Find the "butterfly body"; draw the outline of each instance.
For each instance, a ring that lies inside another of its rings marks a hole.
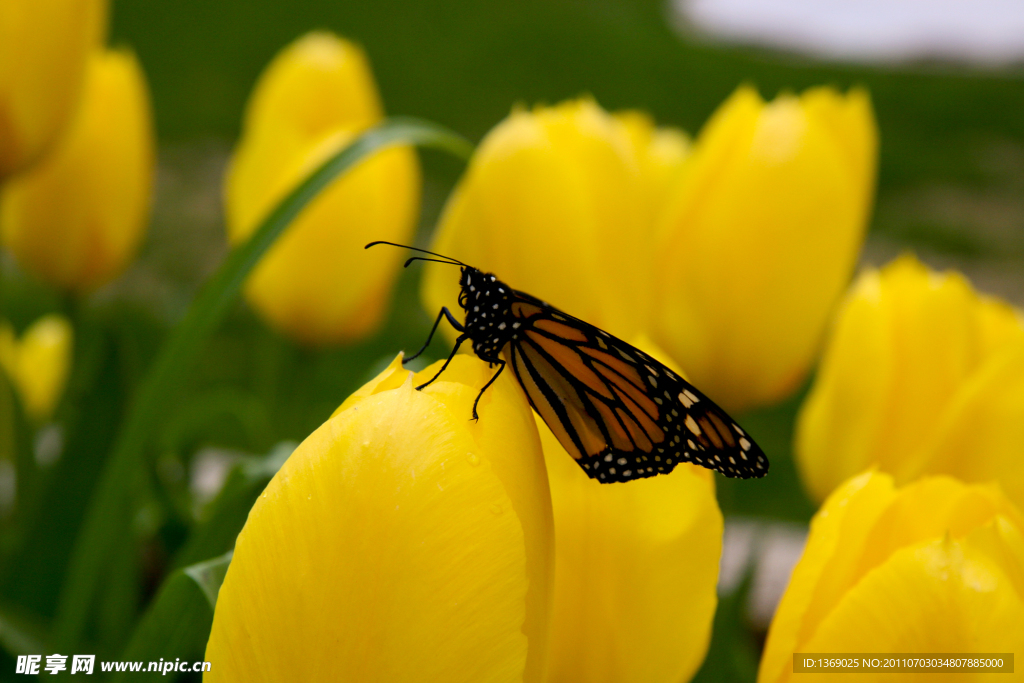
[[[506,367],[510,367],[535,411],[588,476],[602,483],[622,482],[668,473],[681,462],[690,462],[738,478],[762,477],[769,471],[768,459],[751,437],[716,404],[667,366],[632,345],[529,294],[511,288],[495,276],[444,256],[445,262],[461,266],[459,304],[466,314],[461,324],[446,307],[441,310],[424,347],[408,361],[423,352],[443,318],[461,333],[449,358],[434,378],[417,388],[421,389],[440,377],[462,343],[470,340],[475,355],[498,369],[482,389],[472,409],[475,420],[480,398]]]
[[[514,290],[491,274],[468,266],[462,268],[460,279],[460,290],[459,303],[465,312],[464,334],[471,340],[474,353],[483,360],[492,363],[500,362],[500,352],[508,343],[518,336],[518,331],[508,319],[514,298]]]

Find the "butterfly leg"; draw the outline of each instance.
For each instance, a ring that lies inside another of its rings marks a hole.
[[[403,359],[402,363],[404,364],[416,358],[424,352],[429,345],[435,332],[440,323],[442,318],[446,317],[453,328],[460,332],[464,332],[464,327],[457,321],[446,307],[442,307],[424,345],[413,355]]]
[[[435,375],[434,377],[425,383],[416,387],[416,390],[421,390],[435,381],[442,374],[456,354],[460,346],[465,340],[469,338],[467,335],[462,335],[457,338],[453,349],[450,355],[441,368]],[[446,309],[443,309],[446,313]]]
[[[482,397],[484,393],[498,377],[505,368],[506,364],[506,360],[498,360],[499,367],[497,371],[492,377],[484,386],[479,393],[473,405],[472,418],[474,421],[478,420],[477,406],[481,397]]]

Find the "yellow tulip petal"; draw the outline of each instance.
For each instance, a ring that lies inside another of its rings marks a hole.
[[[103,0],[8,0],[0,4],[0,179],[33,163],[56,142],[74,116],[80,100],[90,53],[101,45],[106,28],[107,3]]]
[[[45,420],[52,414],[63,392],[70,369],[73,352],[73,330],[69,321],[62,316],[53,314],[39,319],[26,330],[20,340],[16,339],[12,328],[6,323],[0,324],[0,368],[6,372],[21,399],[26,415],[37,421]]]
[[[334,344],[363,338],[377,329],[383,320],[402,254],[397,249],[362,250],[370,240],[409,241],[418,216],[420,175],[415,153],[408,147],[386,148],[359,163],[331,184],[306,207],[255,268],[244,289],[249,302],[268,323],[294,339],[310,345]],[[225,176],[226,225],[231,242],[238,243],[248,238],[270,210],[308,174],[382,117],[381,105],[366,58],[359,48],[327,32],[312,32],[283,50],[263,73],[247,106],[244,131]]]
[[[920,479],[902,489],[900,493],[874,523],[854,572],[854,576],[858,579],[902,547],[910,546],[931,538],[941,537],[948,533],[958,538],[966,536],[972,529],[990,523],[998,514],[1011,519],[1023,529],[1024,520],[999,491],[993,488],[981,486],[969,486],[951,477],[939,476]]]
[[[364,52],[356,46],[325,31],[314,31],[303,36],[276,55],[258,82],[246,111],[245,126],[251,131],[265,126],[267,134],[279,133],[273,124],[287,120],[298,135],[316,138],[341,126],[359,130],[370,127],[383,117],[383,108]]]
[[[722,539],[722,518],[716,499],[712,472],[689,464],[681,464],[670,474],[618,485],[603,485],[587,477],[537,417],[547,463],[555,522],[555,579],[551,658],[548,681],[579,683],[633,681],[674,683],[691,677],[705,657],[717,598],[715,590]],[[655,355],[658,351],[645,344],[644,349]]]
[[[699,135],[660,223],[655,265],[659,313],[655,319],[655,337],[691,375],[698,387],[732,411],[777,401],[798,387],[814,357],[828,316],[849,276],[863,239],[874,180],[875,129],[865,95],[857,90],[845,96],[820,88],[798,97],[783,95],[767,105],[750,87],[742,87],[720,107]]]
[[[542,422],[539,426],[549,469],[557,539],[550,681],[686,681],[703,662],[710,636],[710,625],[717,602],[715,591],[721,545],[722,519],[714,495],[710,472],[683,463],[670,475],[635,481],[623,486],[604,486],[586,477]]]
[[[888,320],[883,321],[890,333],[890,347],[897,373],[893,373],[888,391],[882,396],[883,408],[889,416],[871,449],[883,469],[896,475],[897,481],[906,482],[921,471],[920,459],[911,456],[920,452],[923,439],[935,425],[936,418],[974,364],[976,356],[976,338],[972,327],[975,300],[970,285],[957,273],[933,274],[912,257],[904,256],[887,266],[884,272]]]
[[[650,190],[628,127],[586,99],[532,111],[517,110],[490,132],[480,144],[467,171],[446,205],[431,249],[497,275],[501,280],[626,339],[645,328],[650,300],[650,231],[646,201]],[[457,310],[457,277],[449,267],[426,263],[422,299],[433,315],[442,305]]]
[[[527,549],[526,566],[529,588],[526,597],[528,608],[522,631],[534,645],[529,652],[524,675],[526,680],[541,680],[546,662],[553,573],[553,551],[551,498],[543,459],[539,456],[541,447],[530,406],[514,378],[505,372],[483,395],[478,406],[480,420],[470,421],[472,406],[481,389],[495,372],[486,363],[466,355],[457,355],[440,379],[423,391],[448,406],[456,420],[463,419],[478,448],[466,456],[471,459],[478,453],[510,453],[510,457],[490,459],[493,471],[505,487],[513,508],[528,538],[546,539],[547,544]],[[444,363],[440,361],[413,376],[413,386],[419,385],[433,377]]]
[[[949,473],[966,481],[981,482],[997,480],[1012,500],[1019,506],[1024,506],[1024,458],[1020,457],[1024,436],[1024,341],[994,356],[960,388],[929,437],[923,451],[928,471]]]
[[[967,539],[972,546],[985,553],[998,564],[1015,590],[1018,597],[1024,601],[1024,526],[1020,525],[1019,514],[1015,520],[1012,516],[997,515],[991,522],[972,531]]]
[[[543,626],[548,609],[541,584],[551,568],[543,559],[551,542],[551,530],[520,519],[531,503],[519,495],[544,477],[535,435],[521,430],[523,398],[503,382],[491,387],[495,403],[521,404],[510,421],[496,414],[475,433],[467,428],[473,388],[454,383],[416,392],[410,372],[400,387],[372,393],[330,419],[296,450],[256,503],[241,534],[219,597],[206,659],[214,663],[208,680],[254,681],[307,680],[466,681],[537,681],[544,664]],[[544,511],[530,510],[524,519],[541,519]]]
[[[758,678],[761,683],[823,678],[808,674],[792,677],[792,653],[922,653],[1011,652],[1024,633],[1024,518],[995,486],[968,485],[948,477],[925,478],[897,491],[890,475],[868,472],[849,480],[832,493],[814,518],[805,551],[792,574],[769,631]],[[878,680],[895,680],[892,673]]]
[[[0,194],[0,229],[4,242],[21,264],[51,284],[76,291],[90,290],[116,277],[134,255],[144,235],[151,199],[155,158],[153,125],[144,75],[133,53],[112,50],[93,54],[89,62],[83,98],[78,112],[59,144],[43,161],[7,183]]]
[[[821,625],[817,633],[802,646],[802,651],[820,652],[970,653],[975,652],[1014,652],[1024,640],[1024,603],[996,562],[967,542],[946,538],[900,549],[848,593]],[[989,680],[991,675],[958,673],[945,679],[960,681]],[[858,674],[858,680],[895,680],[892,674]],[[936,674],[928,674],[928,680],[933,680]]]
[[[894,371],[887,330],[877,323],[884,305],[880,296],[880,280],[877,272],[870,271],[859,278],[837,322],[831,343],[819,367],[815,382],[798,415],[795,433],[795,454],[803,482],[815,500],[823,500],[847,475],[864,470],[874,462],[874,447],[885,419],[884,406],[877,398],[886,392]],[[835,434],[843,434],[848,438],[836,439]]]
[[[759,670],[758,681],[779,681],[792,672],[792,655],[817,628],[820,623],[858,577],[854,566],[861,554],[874,523],[896,496],[891,477],[873,472],[867,472],[845,482],[829,497],[811,522],[811,530],[802,557],[794,568],[787,588],[777,608],[770,627]]]
[[[812,496],[821,501],[841,480],[874,464],[903,484],[923,474],[949,474],[972,483],[998,479],[1016,502],[1024,502],[1024,465],[1016,455],[1024,435],[1024,325],[1020,313],[1003,303],[976,294],[959,273],[934,273],[911,256],[903,256],[881,269],[863,272],[840,310],[818,374],[799,415],[795,437],[796,456],[802,478]]]
[[[643,178],[643,184],[647,198],[646,203],[649,214],[649,221],[653,225],[667,200],[670,189],[682,171],[690,149],[690,138],[683,132],[673,128],[657,128],[649,115],[638,111],[615,113],[614,118],[621,123],[629,136],[636,151]]]

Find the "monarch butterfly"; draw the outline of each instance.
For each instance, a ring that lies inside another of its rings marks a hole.
[[[633,346],[524,292],[515,290],[494,276],[454,259],[430,251],[378,240],[365,246],[386,244],[424,253],[438,258],[410,257],[404,265],[420,260],[461,266],[459,305],[466,311],[462,324],[443,306],[422,349],[402,362],[412,361],[426,349],[443,318],[460,333],[451,354],[434,377],[416,388],[420,390],[438,379],[464,342],[471,341],[475,355],[499,369],[481,389],[473,405],[472,418],[476,421],[479,400],[507,366],[511,367],[530,403],[562,445],[590,477],[603,483],[622,482],[669,472],[680,462],[690,462],[736,478],[764,477],[770,466],[764,453],[737,423],[702,393],[659,361]]]

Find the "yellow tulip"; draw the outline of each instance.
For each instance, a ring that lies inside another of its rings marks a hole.
[[[42,421],[50,417],[64,390],[71,363],[73,348],[73,330],[68,320],[61,315],[48,315],[36,321],[25,331],[20,340],[16,338],[13,328],[6,322],[0,323],[0,366],[7,375],[21,399],[26,415],[37,421]]]
[[[839,312],[817,376],[798,417],[795,440],[797,462],[806,488],[820,501],[844,479],[872,465],[894,476],[899,485],[925,474],[948,474],[970,482],[998,480],[1015,504],[1024,506],[1024,461],[1020,456],[1024,435],[1024,319],[1018,311],[997,300],[977,294],[959,273],[933,273],[911,256],[903,256],[879,271],[869,269],[859,277]]]
[[[620,485],[601,485],[587,478],[542,423],[538,440],[534,416],[515,380],[505,373],[481,398],[479,422],[468,420],[477,393],[494,371],[475,358],[459,354],[438,381],[419,393],[413,387],[435,375],[440,362],[416,375],[402,369],[400,359],[351,397],[296,450],[251,511],[218,598],[206,659],[213,663],[210,680],[384,680],[388,681],[675,682],[690,677],[702,661],[709,641],[723,528],[710,472],[683,464],[671,475]]]
[[[815,357],[828,316],[849,279],[864,237],[873,194],[876,163],[876,128],[867,94],[855,89],[844,96],[828,88],[810,89],[800,96],[784,95],[766,104],[751,87],[741,87],[715,113],[698,137],[658,223],[656,248],[649,263],[655,274],[656,311],[652,331],[655,340],[691,375],[695,384],[726,408],[735,411],[778,402],[799,387]]]
[[[0,196],[0,230],[5,244],[23,266],[51,284],[78,292],[86,291],[108,282],[120,273],[134,255],[144,235],[151,199],[154,169],[154,134],[148,95],[143,73],[133,53],[112,50],[94,53],[89,60],[84,92],[79,110],[59,144],[40,162],[5,185]]]
[[[687,155],[687,139],[677,131],[657,130],[646,117],[633,113],[612,117],[589,98],[531,111],[516,110],[485,137],[446,206],[431,249],[495,274],[517,289],[523,290],[621,337],[630,338],[646,329],[651,297],[650,278],[653,216],[667,185]],[[456,307],[457,279],[447,267],[427,263],[423,292],[425,305],[434,316],[441,306]]]
[[[723,519],[716,500],[713,472],[690,464],[681,464],[669,475],[606,486],[586,477],[538,417],[550,485],[555,527],[555,578],[553,598],[551,659],[548,680],[552,683],[674,683],[689,680],[701,664],[707,651],[716,604],[716,586],[722,545]],[[636,344],[662,360],[665,356],[644,338]]]
[[[964,484],[949,477],[925,478],[899,490],[889,475],[869,471],[846,482],[833,493],[812,520],[809,538],[772,621],[760,666],[758,682],[834,680],[835,674],[793,674],[793,653],[926,653],[1019,652],[1024,639],[1024,516],[994,487]],[[895,681],[891,672],[857,674],[857,681]],[[989,675],[956,674],[956,681],[986,680]],[[1024,678],[1018,666],[1015,681]]]
[[[480,421],[469,420],[474,399],[492,371],[476,359],[460,355],[436,383],[419,393],[413,386],[432,377],[438,365],[415,376],[401,368],[400,357],[379,376],[348,399],[330,419],[302,443],[270,483],[249,514],[218,598],[206,658],[213,665],[206,681],[246,681],[320,680],[414,682],[542,681],[547,655],[552,563],[552,521],[544,464],[530,408],[511,376],[500,377],[480,401]]]
[[[358,339],[375,331],[382,322],[402,254],[397,249],[362,250],[370,240],[410,241],[418,217],[420,176],[414,151],[404,146],[379,151],[336,180],[303,211],[256,267],[246,285],[247,300],[270,325],[295,339],[310,344],[328,344]],[[359,48],[326,32],[314,32],[302,37],[280,53],[261,76],[248,105],[242,133],[225,178],[225,204],[228,235],[233,245],[246,241],[269,211],[318,165],[350,142],[355,136],[382,119],[382,108],[366,58]]]
[[[24,168],[39,158],[58,138],[72,117],[80,99],[89,53],[100,46],[105,29],[107,6],[105,0],[4,0],[0,5],[0,179]]]

